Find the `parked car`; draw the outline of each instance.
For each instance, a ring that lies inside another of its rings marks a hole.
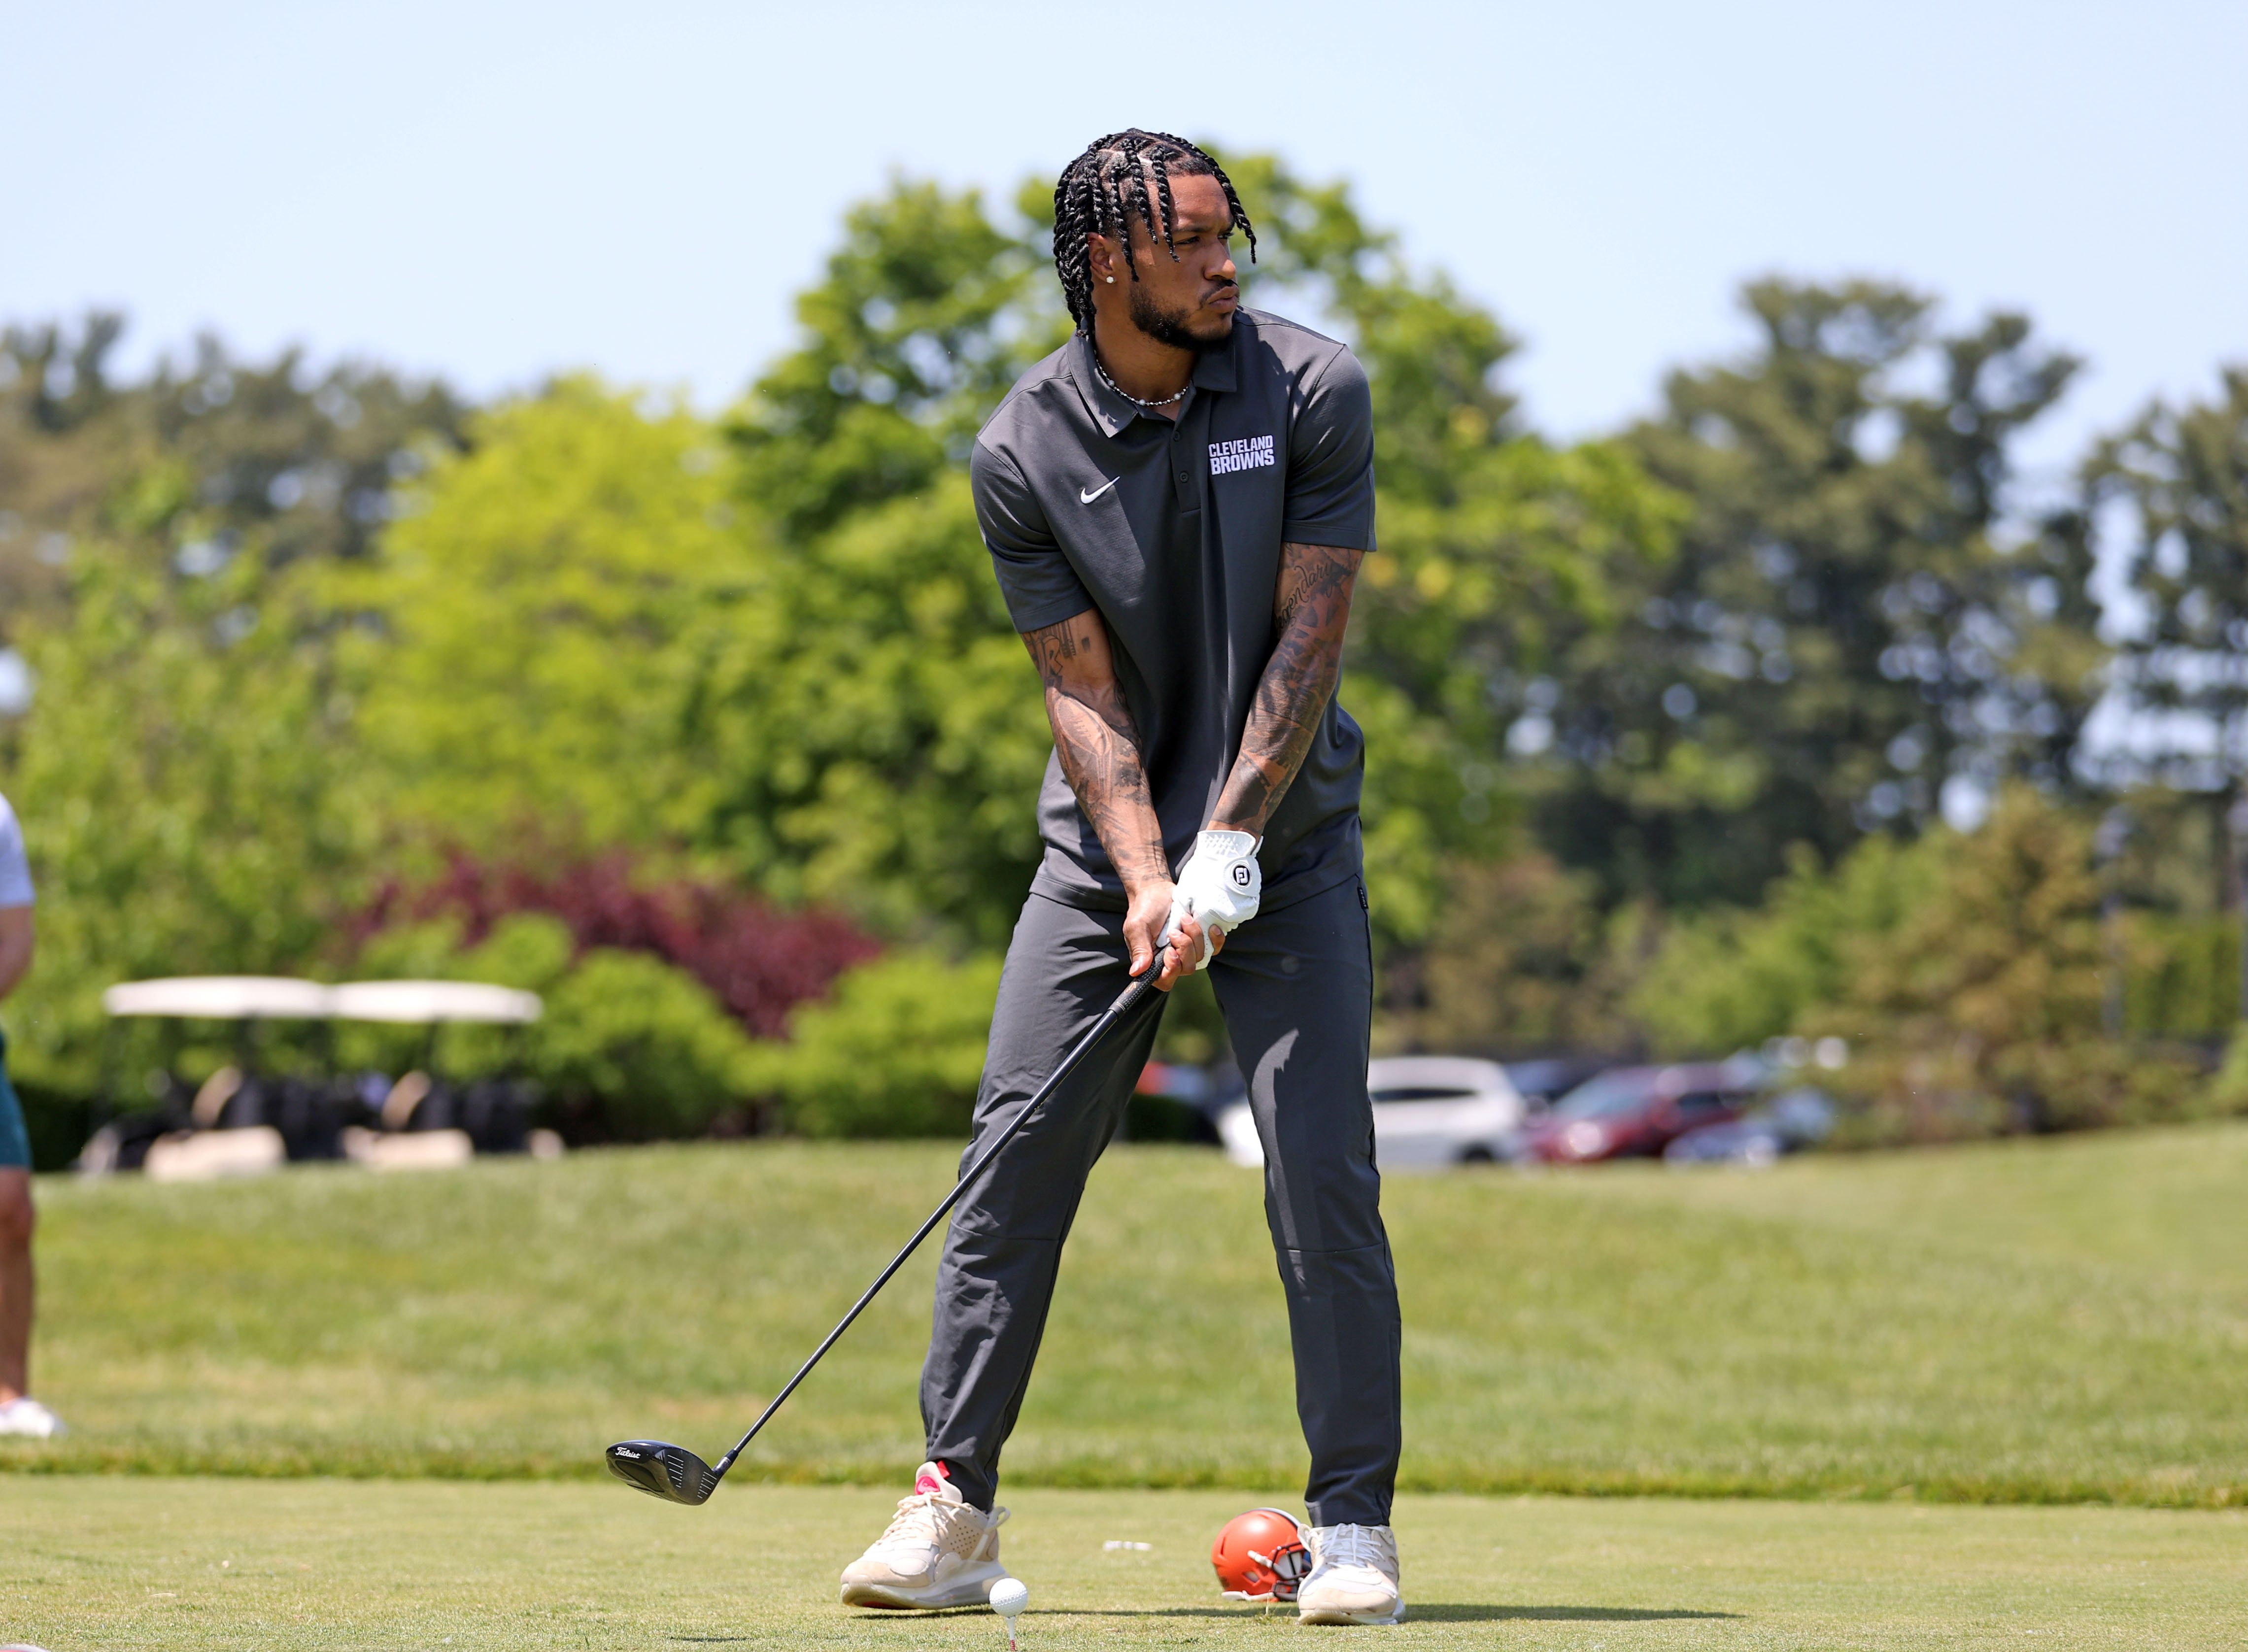
[[[1663,1151],[1665,1162],[1672,1164],[1732,1163],[1761,1167],[1783,1155],[1817,1145],[1831,1134],[1834,1121],[1833,1106],[1823,1093],[1807,1086],[1785,1091],[1733,1122],[1707,1125],[1687,1131],[1672,1141]]]
[[[1515,1156],[1525,1116],[1525,1106],[1499,1063],[1465,1058],[1422,1056],[1378,1059],[1369,1065],[1368,1081],[1379,1162],[1385,1168],[1423,1167],[1498,1162]],[[1246,1100],[1224,1108],[1218,1116],[1219,1134],[1230,1157],[1244,1165],[1262,1165],[1264,1155]]]
[[[1752,1103],[1760,1071],[1744,1062],[1613,1068],[1578,1086],[1524,1134],[1524,1157],[1548,1163],[1582,1163],[1629,1156],[1654,1156],[1689,1129],[1737,1121]]]
[[[1614,1059],[1594,1056],[1566,1055],[1507,1063],[1505,1071],[1532,1118],[1539,1116],[1582,1083],[1618,1065]]]

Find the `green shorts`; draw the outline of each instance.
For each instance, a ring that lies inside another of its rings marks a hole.
[[[27,1129],[20,1102],[6,1074],[4,1035],[0,1035],[0,1169],[31,1169],[31,1160]]]

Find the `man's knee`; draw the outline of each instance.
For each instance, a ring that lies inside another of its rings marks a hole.
[[[36,1219],[31,1191],[30,1172],[19,1169],[0,1169],[0,1256],[12,1255],[28,1251],[32,1239]]]

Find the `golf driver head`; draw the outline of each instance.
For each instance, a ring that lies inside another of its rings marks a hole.
[[[605,1454],[611,1471],[627,1484],[656,1498],[689,1505],[699,1505],[708,1499],[719,1483],[716,1473],[698,1455],[682,1447],[661,1441],[636,1440],[613,1444]]]

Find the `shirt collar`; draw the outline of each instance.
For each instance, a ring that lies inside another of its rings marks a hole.
[[[1112,439],[1121,433],[1143,411],[1108,387],[1096,369],[1090,335],[1081,332],[1074,335],[1070,346],[1069,373],[1089,415]],[[1236,325],[1225,347],[1198,357],[1189,383],[1198,390],[1215,393],[1230,393],[1237,388],[1236,353],[1244,332],[1237,311]]]

